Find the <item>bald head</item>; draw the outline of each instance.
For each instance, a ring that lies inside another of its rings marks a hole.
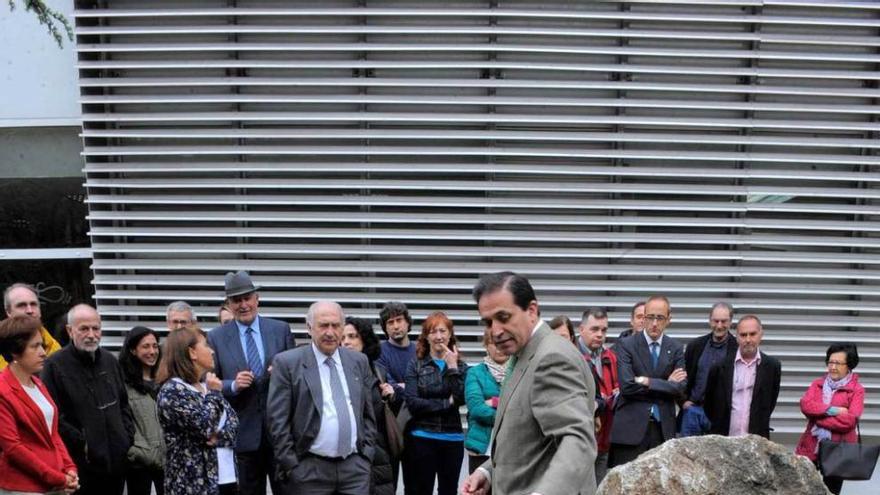
[[[27,315],[41,320],[41,313],[38,295],[32,286],[22,283],[15,283],[8,287],[4,292],[4,307],[8,318],[17,315]]]
[[[74,346],[79,350],[92,353],[98,350],[101,337],[101,322],[100,317],[94,308],[86,304],[79,304],[70,309],[67,315],[67,331]]]

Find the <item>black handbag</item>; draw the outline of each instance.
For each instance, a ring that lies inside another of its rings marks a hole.
[[[858,443],[836,442],[824,440],[819,443],[819,467],[823,476],[829,476],[838,477],[844,480],[870,480],[880,454],[880,445],[863,445],[858,420],[856,424],[858,435]]]

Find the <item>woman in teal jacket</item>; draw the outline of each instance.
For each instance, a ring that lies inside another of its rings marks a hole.
[[[500,395],[500,388],[506,374],[508,356],[498,351],[487,330],[483,337],[483,344],[488,352],[482,363],[468,370],[465,385],[465,396],[468,413],[468,430],[465,442],[465,448],[468,452],[469,464],[469,470],[472,474],[478,467],[488,459],[488,450],[490,438]]]

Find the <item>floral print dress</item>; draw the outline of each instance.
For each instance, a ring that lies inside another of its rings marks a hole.
[[[219,392],[213,390],[205,394],[175,377],[165,383],[158,394],[157,403],[160,423],[163,429],[167,452],[166,456],[164,485],[166,495],[215,495],[219,494],[218,481],[218,462],[217,447],[232,448],[235,444],[239,423],[236,413]],[[206,443],[216,431],[218,435],[217,445],[211,446]],[[223,427],[217,431],[223,413],[227,416]]]

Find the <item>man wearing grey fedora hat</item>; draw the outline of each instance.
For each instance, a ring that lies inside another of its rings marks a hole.
[[[234,315],[234,319],[208,332],[208,342],[215,352],[215,372],[223,384],[223,394],[238,414],[240,424],[235,450],[238,467],[239,493],[245,495],[266,493],[266,477],[269,476],[273,493],[280,493],[276,488],[273,451],[266,427],[266,405],[268,394],[270,364],[276,354],[296,346],[288,323],[258,315],[260,287],[254,285],[249,274],[244,270],[225,274],[225,284],[226,305]]]

